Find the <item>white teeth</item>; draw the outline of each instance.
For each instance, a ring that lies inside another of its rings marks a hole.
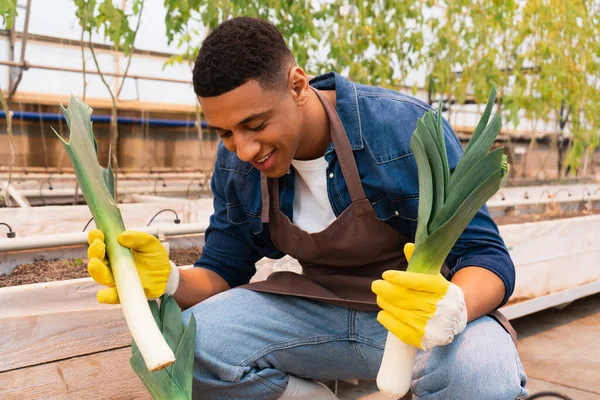
[[[258,160],[255,161],[258,163],[264,163],[270,156],[272,152],[268,154],[262,158]]]

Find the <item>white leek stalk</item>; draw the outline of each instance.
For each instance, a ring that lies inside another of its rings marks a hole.
[[[160,370],[176,362],[174,353],[165,340],[154,319],[140,281],[131,251],[120,245],[116,237],[125,230],[120,211],[114,196],[114,175],[110,166],[110,155],[107,169],[100,167],[97,160],[97,144],[93,133],[90,118],[92,109],[72,95],[67,109],[62,108],[70,130],[70,138],[68,143],[59,135],[71,160],[80,187],[97,226],[104,233],[106,247],[124,316],[132,336],[144,360],[149,371]]]
[[[416,356],[417,348],[404,342],[395,336],[392,332],[388,332],[383,358],[377,377],[377,386],[382,393],[389,397],[398,399],[405,395],[410,388],[412,377],[414,361]]]
[[[450,174],[445,144],[441,113],[441,101],[438,107],[437,120],[431,110],[418,120],[416,129],[411,140],[411,148],[414,154],[418,169],[419,185],[419,201],[415,249],[408,266],[407,271],[431,274],[439,274],[445,260],[457,240],[473,217],[485,203],[501,186],[508,172],[508,164],[501,148],[488,152],[501,128],[501,118],[496,114],[488,125],[489,118],[495,101],[496,91],[493,87],[485,110],[454,172]],[[389,332],[382,362],[377,379],[377,384],[381,392],[394,399],[402,398],[409,391],[417,348],[402,341]]]

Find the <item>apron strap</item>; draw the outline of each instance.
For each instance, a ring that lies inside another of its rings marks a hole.
[[[311,87],[323,105],[329,120],[331,134],[337,156],[339,160],[342,172],[347,185],[352,202],[356,202],[366,199],[365,193],[361,183],[355,159],[343,125],[335,109],[326,96],[316,89]]]
[[[365,200],[366,196],[361,182],[354,156],[343,125],[335,109],[326,97],[318,90],[311,87],[323,105],[329,120],[331,136],[340,165],[351,199],[353,203]],[[279,191],[279,179],[272,179],[261,173],[261,188],[262,202],[261,219],[263,223],[270,223],[269,213],[269,209],[280,210]]]
[[[261,192],[262,202],[261,219],[263,223],[269,223],[270,219],[269,216],[270,202],[269,189],[268,180],[267,176],[261,173],[260,175],[261,179]]]

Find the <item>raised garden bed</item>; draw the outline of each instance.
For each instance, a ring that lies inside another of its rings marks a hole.
[[[82,278],[0,288],[0,303],[3,311],[0,315],[3,333],[0,343],[0,399],[48,398],[59,399],[101,398],[112,399],[151,399],[129,365],[131,339],[119,306],[100,305],[96,299],[96,291],[101,288],[89,278]],[[562,219],[500,226],[500,231],[515,261],[517,269],[517,286],[511,301],[512,306],[519,305],[600,282],[600,271],[597,267],[597,261],[600,257],[600,215],[591,215]],[[281,260],[260,260],[255,280],[264,279],[271,271],[284,269],[295,270],[297,263],[289,258]],[[171,249],[171,257],[178,265],[191,264],[197,259],[198,253],[178,260],[178,249]],[[544,218],[549,219],[572,216],[549,211]],[[83,258],[75,267],[86,272]],[[511,216],[513,221],[524,222],[525,217]]]
[[[35,283],[56,281],[89,277],[87,270],[87,266],[88,260],[83,258],[78,258],[74,259],[46,260],[36,261],[32,263],[20,265],[9,275],[0,275],[0,287],[15,286]],[[202,247],[196,246],[197,247],[170,249],[170,259],[178,266],[190,265],[199,259],[202,252]]]
[[[495,222],[499,225],[522,224],[520,223],[538,222],[551,220],[573,218],[600,214],[600,209],[595,208],[572,211],[567,211],[561,208],[556,203],[548,205],[543,213],[521,214],[510,214],[494,217]]]
[[[12,286],[35,283],[82,278],[88,277],[87,268],[87,258],[71,258],[55,260],[39,260],[18,266],[10,275],[0,274],[0,287]],[[516,214],[498,216],[494,218],[498,225],[504,225],[570,218],[600,214],[600,209],[585,209],[581,211],[565,211],[556,204],[547,206],[545,212],[537,214],[514,215]],[[194,247],[171,249],[170,258],[177,266],[191,265],[200,257],[202,249],[199,245]]]

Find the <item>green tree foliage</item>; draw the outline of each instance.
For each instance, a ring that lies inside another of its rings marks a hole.
[[[76,6],[76,15],[82,30],[82,41],[83,39],[83,32],[87,32],[89,45],[94,62],[101,79],[108,91],[112,101],[110,129],[111,133],[112,163],[118,170],[118,140],[117,107],[118,97],[123,87],[131,63],[135,39],[140,26],[141,16],[143,10],[144,0],[132,0],[132,15],[127,15],[123,9],[116,7],[112,0],[73,0]],[[92,40],[92,33],[101,33],[114,47],[115,51],[123,51],[124,55],[129,57],[119,89],[114,93],[104,76],[97,59]],[[132,27],[129,20],[137,19],[137,24]]]
[[[456,0],[447,2],[440,22],[433,20],[428,21],[435,37],[429,49],[429,58],[433,61],[430,73],[433,90],[454,98],[461,102],[465,100],[467,93],[473,94],[478,102],[483,101],[489,82],[496,82],[500,90],[500,101],[508,113],[504,115],[516,126],[520,121],[520,114],[531,120],[539,120],[554,127],[553,145],[559,149],[559,169],[561,169],[563,137],[567,128],[572,134],[571,150],[566,161],[576,170],[582,158],[598,146],[598,132],[600,125],[600,114],[594,111],[600,100],[598,78],[600,58],[600,2],[596,0],[542,0],[504,1],[494,0],[476,1]]]
[[[282,1],[270,0],[164,0],[168,40],[177,44],[182,53],[171,59],[169,63],[192,62],[205,35],[219,23],[232,17],[243,15],[264,18],[277,26],[295,55],[299,64],[312,74],[335,70],[358,82],[399,89],[405,83],[408,72],[426,69],[428,90],[441,94],[448,104],[471,100],[483,104],[493,82],[498,88],[498,107],[505,110],[506,125],[517,125],[524,120],[540,121],[553,128],[555,146],[562,153],[562,139],[569,131],[572,135],[566,160],[574,168],[597,146],[600,115],[596,110],[600,100],[598,77],[600,70],[600,0],[449,0],[445,1],[423,0],[286,0]]]
[[[388,87],[397,87],[404,83],[407,73],[420,65],[420,57],[424,42],[423,36],[424,10],[425,5],[419,0],[404,0],[382,1],[361,0],[357,1],[344,0],[324,3],[321,13],[324,22],[320,24],[319,38],[329,54],[326,60],[318,62],[319,72],[328,70],[347,71],[347,75],[355,81]]]
[[[434,17],[427,21],[433,37],[428,46],[428,64],[431,69],[429,82],[434,92],[442,93],[460,103],[466,101],[467,94],[473,95],[478,103],[484,103],[493,82],[498,88],[501,101],[509,81],[509,72],[515,68],[514,54],[517,46],[515,25],[518,5],[513,1],[481,1],[457,0],[448,2],[445,6],[436,8]]]
[[[0,3],[0,15],[2,18],[4,26],[5,24],[5,29],[11,29],[14,21],[14,16],[18,15],[17,10],[17,0],[2,0]]]
[[[194,60],[198,49],[206,33],[225,20],[238,16],[246,16],[262,18],[275,24],[293,50],[298,62],[305,66],[309,58],[309,52],[317,47],[317,32],[313,22],[313,14],[316,10],[310,1],[302,2],[291,0],[284,1],[272,0],[261,1],[247,0],[234,0],[230,1],[222,0],[165,0],[167,37],[170,44],[174,40],[182,51],[181,55],[171,59],[170,63]]]
[[[247,16],[263,18],[274,24],[280,31],[296,58],[297,62],[309,72],[315,74],[329,70],[347,71],[347,75],[355,81],[393,87],[399,85],[404,79],[408,70],[417,67],[420,60],[418,55],[423,46],[422,25],[424,20],[422,11],[423,3],[419,0],[369,1],[340,0],[325,2],[286,0],[268,0],[264,1],[248,0],[215,1],[201,0],[165,0],[167,35],[169,42],[175,41],[181,51],[180,55],[171,59],[170,63],[193,61],[206,31],[200,31],[199,27],[205,27],[209,31],[223,21],[236,16]]]
[[[127,57],[132,49],[136,34],[135,26],[130,27],[130,21],[138,16],[143,6],[143,0],[134,0],[132,4],[133,15],[126,15],[125,11],[115,5],[112,0],[73,0],[77,8],[76,13],[80,26],[88,32],[90,39],[93,32],[102,33],[105,40],[108,39],[117,51],[123,51]]]

